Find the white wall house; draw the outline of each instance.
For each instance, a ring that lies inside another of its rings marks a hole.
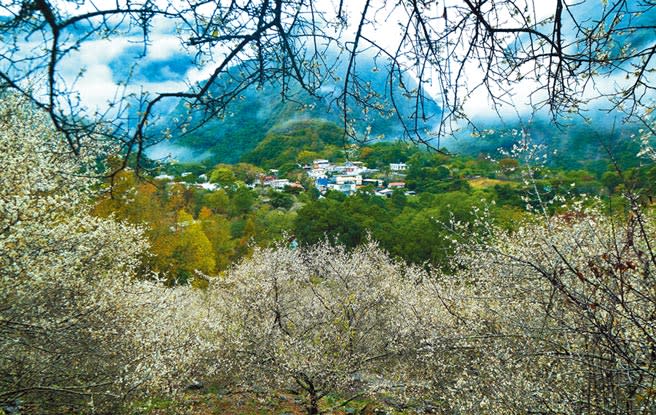
[[[390,163],[389,167],[391,171],[398,172],[406,171],[408,166],[404,163]]]
[[[316,168],[318,169],[313,168],[307,172],[308,176],[315,179],[320,178],[326,177],[326,170],[322,168]]]
[[[327,188],[330,190],[339,191],[347,194],[351,194],[355,193],[357,189],[357,185],[354,183],[346,183],[342,184],[333,183],[329,184],[328,184]]]
[[[330,162],[328,160],[322,159],[318,159],[313,161],[313,169],[321,169],[328,170],[331,166]]]
[[[335,182],[337,185],[348,184],[362,185],[362,180],[363,180],[361,175],[339,175],[335,177]]]
[[[341,174],[352,175],[361,174],[367,170],[366,166],[361,162],[352,162],[348,161],[341,165],[333,166],[332,170]]]
[[[265,181],[263,186],[273,187],[271,188],[278,189],[283,189],[291,184],[289,180],[287,179],[275,179],[273,180]]]

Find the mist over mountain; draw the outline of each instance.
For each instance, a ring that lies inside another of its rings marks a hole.
[[[154,147],[150,153],[154,157],[163,155],[163,149],[169,150],[172,157],[182,161],[208,159],[212,162],[235,162],[258,145],[271,129],[296,121],[318,120],[332,122],[343,127],[343,109],[336,100],[342,92],[342,76],[349,62],[339,61],[335,71],[335,80],[324,84],[314,97],[299,85],[290,86],[283,97],[283,87],[281,83],[248,86],[230,105],[229,110],[222,118],[214,118],[198,128],[198,118],[193,115],[189,133],[184,133],[175,127],[175,120],[185,119],[187,113],[181,103],[166,117],[165,127],[172,128],[173,134],[171,141]],[[403,125],[398,118],[402,117],[408,124],[414,123],[417,102],[415,97],[405,92],[416,87],[416,82],[408,76],[390,81],[387,69],[373,58],[362,55],[357,62],[359,84],[378,94],[370,101],[378,108],[366,110],[356,105],[349,105],[348,119],[353,120],[352,126],[358,139],[375,141],[400,139],[404,133]],[[439,117],[441,110],[434,100],[427,98],[420,107],[418,125],[421,130],[430,130]],[[224,78],[217,80],[215,87],[218,92],[229,79]],[[172,69],[184,63],[176,62]],[[344,144],[350,139],[344,134]],[[395,104],[398,116],[394,111]],[[156,65],[152,69],[161,67]]]
[[[329,121],[343,127],[342,111],[335,100],[339,95],[347,62],[341,60],[335,68],[334,80],[326,83],[317,91],[318,97],[314,97],[296,85],[289,86],[284,100],[281,83],[269,83],[259,88],[254,85],[241,92],[221,119],[217,118],[197,129],[184,133],[175,121],[188,117],[185,108],[174,100],[162,100],[157,107],[160,131],[170,126],[173,138],[150,149],[148,155],[159,160],[168,156],[181,161],[236,162],[256,147],[273,128],[295,121],[316,120]],[[73,74],[79,71],[80,63],[90,67],[88,72],[95,82],[92,88],[83,88],[84,92],[93,91],[94,99],[101,101],[112,95],[112,89],[128,78],[133,85],[141,85],[144,90],[169,91],[184,90],[185,86],[200,80],[201,69],[187,50],[180,46],[180,39],[172,26],[157,23],[149,46],[138,42],[138,33],[128,30],[110,44],[103,43],[100,38],[91,37],[74,62],[63,61],[63,68]],[[415,114],[415,99],[405,95],[398,78],[389,83],[387,64],[363,53],[356,59],[359,82],[379,93],[383,110],[366,112],[356,105],[349,105],[357,136],[378,140],[394,140],[403,136],[404,131],[397,115],[393,114],[390,97],[394,96],[401,118],[411,122]],[[547,115],[526,124],[534,139],[558,149],[564,157],[586,158],[586,163],[603,156],[604,149],[599,146],[599,135],[609,139],[608,135],[628,137],[634,129],[610,121],[605,111],[590,115],[594,122],[587,124],[581,119],[568,120],[558,127],[551,125]],[[508,147],[510,140],[504,131],[521,128],[520,123],[497,121],[494,108],[483,105],[479,114],[467,114],[477,121],[477,127],[496,131],[484,138],[471,136],[471,129],[442,139],[442,144],[452,151],[462,153],[492,152],[499,147]],[[656,18],[654,10],[640,0],[630,0],[626,2],[627,10],[639,11],[644,9],[644,13],[626,13],[615,23],[604,17],[604,1],[588,1],[567,5],[580,16],[586,16],[585,23],[640,27],[652,25]],[[654,36],[648,36],[645,31],[616,33],[604,47],[613,56],[618,56],[623,49],[646,47],[654,43]],[[434,101],[427,101],[422,112],[428,118],[418,124],[421,131],[434,129],[442,110]],[[563,18],[563,35],[574,40],[578,29],[566,12]],[[617,77],[604,77],[595,79],[600,88],[612,88],[613,84],[622,81]],[[72,36],[86,31],[84,24],[80,23],[68,28],[66,34]],[[517,103],[516,109],[523,117],[535,109],[524,103]],[[417,83],[407,75],[403,80],[408,91]],[[98,57],[96,52],[99,47],[104,47],[104,57]],[[224,78],[218,80],[214,88],[220,89]],[[199,119],[192,115],[192,126]],[[547,22],[544,30],[549,29],[551,23]],[[327,56],[328,62],[337,56]]]
[[[528,139],[531,145],[543,146],[548,165],[571,169],[584,169],[598,173],[605,171],[613,159],[626,166],[637,166],[641,160],[635,157],[640,148],[640,144],[634,137],[640,127],[634,124],[622,124],[621,117],[617,114],[600,112],[594,121],[585,121],[581,117],[557,123],[547,116],[537,117],[527,122],[504,123],[490,121],[478,124],[479,129],[476,133],[469,130],[460,133],[444,141],[445,148],[458,154],[469,155],[483,155],[499,159],[502,150],[507,152],[522,139]]]
[[[637,0],[627,0],[617,15],[607,8],[608,2],[601,0],[568,3],[562,19],[562,36],[570,40],[572,48],[584,46],[575,44],[575,40],[582,35],[582,26],[595,25],[613,30],[613,36],[595,39],[606,53],[617,61],[606,69],[600,69],[586,91],[576,98],[581,100],[580,114],[569,114],[554,120],[547,107],[537,111],[534,104],[517,102],[515,106],[495,109],[490,101],[489,109],[467,115],[475,122],[477,133],[470,128],[464,129],[443,140],[444,146],[452,151],[463,154],[483,154],[498,155],[498,149],[510,149],[520,138],[522,129],[534,144],[546,146],[550,152],[550,163],[564,167],[603,172],[612,158],[624,165],[637,165],[642,161],[635,156],[640,146],[635,137],[641,127],[635,121],[627,122],[627,115],[605,97],[631,82],[636,69],[629,63],[622,61],[622,56],[632,49],[651,48],[656,44],[656,32],[624,29],[653,27],[656,17],[652,2]],[[528,40],[529,34],[517,37],[509,47],[521,49],[521,43]],[[548,18],[542,26],[546,34],[553,29],[553,20]],[[645,91],[645,97],[651,97],[651,103],[655,102],[656,94],[652,91]],[[519,88],[514,92],[521,97],[523,91]],[[496,110],[505,114],[500,120]],[[650,74],[643,74],[647,80]],[[579,21],[573,20],[574,14]]]

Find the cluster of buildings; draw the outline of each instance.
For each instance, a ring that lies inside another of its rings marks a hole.
[[[198,176],[196,183],[190,183],[182,181],[174,181],[175,177],[171,175],[165,174],[161,174],[154,177],[155,180],[168,182],[168,184],[177,184],[182,185],[186,187],[194,187],[210,191],[214,191],[221,187],[218,184],[209,182],[208,178],[206,174],[202,174]],[[185,172],[180,175],[183,179],[193,174],[190,172]]]
[[[383,180],[378,169],[369,169],[363,162],[355,161],[347,161],[343,163],[335,164],[323,159],[318,159],[302,168],[322,195],[330,190],[342,192],[347,195],[351,195],[366,187],[374,188],[376,196],[388,197],[397,189],[405,189],[405,183],[402,178],[408,167],[405,163],[390,163],[389,168],[392,179]],[[294,182],[283,178],[279,178],[277,170],[273,169],[266,175],[260,176],[257,181],[246,185],[252,188],[258,186],[267,187],[280,191],[292,188],[302,191],[306,189],[298,182]],[[214,191],[221,187],[220,184],[210,182],[206,174],[200,174],[196,183],[179,182],[184,185],[201,188],[205,190]],[[174,183],[174,177],[166,174],[162,174],[154,178]],[[192,173],[182,173],[181,177],[186,177]],[[405,194],[415,194],[410,191]]]
[[[338,191],[350,195],[367,186],[372,186],[375,190],[377,196],[390,196],[394,189],[403,189],[406,183],[400,180],[389,182],[386,186],[384,180],[375,177],[379,171],[378,169],[369,169],[364,163],[357,161],[350,161],[340,164],[333,164],[329,160],[319,159],[313,161],[312,165],[307,165],[303,167],[309,177],[314,180],[314,185],[322,194],[329,190]],[[403,163],[391,163],[390,168],[391,172],[402,174],[407,169],[407,165]]]
[[[301,184],[297,182],[293,182],[287,179],[278,179],[275,170],[270,172],[273,175],[263,176],[260,179],[260,185],[264,187],[270,187],[276,190],[284,190],[288,188],[296,188],[300,190],[304,190],[304,188]]]

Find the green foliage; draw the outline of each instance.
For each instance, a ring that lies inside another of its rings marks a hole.
[[[615,129],[614,120],[620,121],[621,116],[616,113],[610,113],[602,119],[592,120],[572,120],[565,125],[555,126],[550,118],[538,117],[523,125],[503,125],[491,124],[478,126],[484,134],[462,135],[454,143],[456,153],[471,155],[483,154],[497,156],[499,147],[509,151],[521,138],[520,133],[523,129],[531,138],[532,143],[546,145],[550,152],[548,162],[550,167],[571,170],[585,169],[598,177],[608,169],[608,165],[613,159],[625,168],[635,167],[640,163],[636,155],[639,150],[639,143],[631,137],[637,133],[640,126],[628,124]]]
[[[327,238],[331,242],[353,247],[359,244],[369,235],[393,255],[414,263],[428,262],[438,265],[445,263],[451,248],[450,240],[454,239],[445,227],[451,219],[463,221],[471,220],[473,208],[481,206],[480,196],[460,191],[431,195],[421,200],[415,197],[406,197],[402,191],[395,191],[391,198],[386,200],[379,197],[360,193],[340,201],[338,195],[334,193],[323,199],[308,204],[299,211],[296,220],[295,234],[301,244],[310,245]]]
[[[363,241],[365,230],[356,217],[353,212],[346,211],[340,202],[331,198],[327,198],[306,206],[299,210],[295,225],[295,234],[300,242],[307,244],[313,244],[319,242],[327,237],[331,242],[353,247],[357,245]]]
[[[275,168],[288,172],[294,169],[298,163],[304,163],[311,162],[315,157],[335,159],[339,151],[337,147],[344,143],[344,134],[342,129],[335,124],[319,120],[306,120],[287,123],[272,129],[254,150],[244,155],[241,160],[269,169]]]
[[[236,177],[232,170],[229,166],[222,165],[218,165],[212,171],[209,177],[210,182],[219,184],[224,185],[228,185],[232,184],[236,181]]]
[[[640,189],[643,204],[648,202],[656,190],[656,167],[649,165],[630,167],[618,174],[613,165],[604,165],[610,170],[599,174],[583,168],[569,169],[533,166],[529,183],[525,184],[527,166],[515,159],[505,158],[495,162],[486,157],[447,156],[420,150],[402,143],[380,143],[353,149],[369,167],[379,167],[378,177],[389,181],[406,181],[406,189],[396,189],[388,198],[374,196],[372,188],[363,188],[355,195],[350,197],[340,192],[328,191],[322,198],[299,166],[320,157],[336,161],[343,153],[338,146],[342,139],[342,130],[333,124],[315,120],[304,120],[273,129],[256,149],[243,158],[255,163],[218,164],[206,175],[224,187],[212,192],[199,189],[190,184],[173,183],[160,187],[138,182],[129,172],[120,173],[115,179],[114,198],[102,199],[95,211],[104,216],[113,213],[134,223],[147,223],[156,259],[151,261],[157,270],[186,279],[199,267],[215,274],[250,252],[253,243],[263,246],[293,234],[303,246],[326,240],[353,248],[370,236],[394,256],[413,263],[430,263],[439,267],[448,262],[455,238],[447,228],[451,220],[470,222],[474,211],[485,208],[500,227],[511,230],[529,213],[526,208],[555,198],[591,194],[608,197],[608,204],[619,210],[625,209],[625,202],[617,196],[628,189]],[[207,251],[215,265],[199,263],[192,245],[179,245],[175,213],[181,210],[190,213],[204,235],[196,234],[203,251]],[[277,168],[282,176],[302,182],[306,190],[288,188],[285,192],[252,190],[241,184],[254,181],[265,169]],[[192,165],[174,165],[169,172],[175,174],[190,171],[197,177],[205,172]],[[393,162],[406,162],[409,167],[405,174],[388,172],[388,165]],[[557,202],[543,206],[551,214],[562,209]],[[408,190],[416,191],[417,195],[405,194]]]
[[[381,142],[360,148],[359,158],[371,168],[382,169],[388,169],[390,163],[395,163],[409,160],[413,156],[421,152],[420,148],[409,143],[399,142]]]
[[[237,180],[241,181],[245,183],[252,183],[256,181],[260,175],[264,174],[264,170],[254,165],[247,163],[238,163],[231,166],[233,172]]]
[[[451,177],[451,170],[445,165],[449,159],[441,154],[417,153],[408,161],[409,167],[406,178],[407,185],[409,189],[419,191],[425,191],[434,192],[442,190],[440,182],[444,182]]]
[[[294,202],[294,200],[292,196],[286,193],[280,192],[272,191],[269,196],[271,206],[275,208],[281,208],[287,210],[291,208]]]
[[[257,194],[256,194],[251,190],[245,187],[241,186],[235,190],[230,192],[231,204],[231,212],[232,216],[236,216],[243,215],[249,212],[253,206],[257,198]]]

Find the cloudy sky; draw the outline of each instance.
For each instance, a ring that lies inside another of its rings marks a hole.
[[[137,32],[116,36],[109,40],[93,38],[83,43],[79,49],[69,54],[60,63],[60,71],[70,86],[76,78],[74,89],[79,91],[83,103],[91,108],[103,109],[116,95],[124,92],[122,83],[131,75],[126,89],[127,93],[185,91],[190,84],[207,79],[213,68],[213,61],[197,67],[192,56],[184,48],[171,19],[154,19],[148,46],[144,52],[142,39]],[[391,49],[398,43],[399,34],[403,27],[403,14],[391,12],[392,2],[373,1],[370,16],[375,22],[364,27],[364,35]],[[516,84],[511,105],[501,109],[502,113],[513,114],[529,106],[527,91],[533,91],[539,86],[540,80],[526,80]],[[472,116],[491,114],[491,103],[484,89],[471,92],[466,109]],[[602,0],[576,0],[577,9],[592,22],[601,10]],[[534,2],[533,17],[538,20],[549,16],[554,10],[555,0],[540,0]],[[345,2],[349,20],[353,22],[358,20],[364,0],[350,0]],[[464,77],[472,81],[480,80],[483,75],[477,61],[465,67]],[[92,8],[90,0],[78,7],[72,2],[60,0],[53,3],[73,13]],[[428,11],[439,17],[445,7],[449,8],[461,4],[460,0],[435,1],[435,7]],[[623,81],[621,77],[599,78],[598,87],[611,89]],[[334,13],[338,0],[323,0],[315,3],[327,13]],[[27,53],[39,48],[38,39],[27,39],[22,45]],[[344,42],[354,37],[355,27],[351,26],[342,32]],[[224,52],[218,45],[214,52],[219,56]],[[503,21],[510,17],[501,15],[498,20]],[[431,93],[438,94],[439,90],[435,89]]]
[[[80,93],[83,103],[92,108],[103,108],[119,93],[123,93],[123,83],[131,74],[127,92],[138,93],[142,91],[163,92],[185,91],[189,83],[194,83],[207,79],[213,68],[213,61],[199,67],[193,64],[193,58],[183,46],[180,37],[176,34],[172,21],[167,19],[155,19],[145,55],[140,34],[116,36],[109,40],[92,39],[82,44],[79,50],[68,55],[61,63],[60,68],[64,77],[71,83],[76,79],[75,89]],[[369,14],[376,23],[365,26],[363,33],[367,38],[374,39],[381,45],[392,50],[396,49],[404,23],[402,14],[393,12],[389,2],[382,2],[370,8]],[[490,111],[489,103],[483,91],[478,91],[479,96],[469,100],[471,113],[481,113]],[[349,0],[344,7],[350,22],[357,22],[363,6],[363,0]],[[541,0],[536,10],[537,15],[547,15],[553,8],[554,0]],[[466,68],[465,77],[472,79],[481,79],[480,68],[473,64]],[[336,1],[324,1],[316,3],[328,13],[333,13],[337,6]],[[341,32],[343,42],[347,42],[354,37],[355,27],[351,25]],[[444,5],[436,4],[434,12],[436,16],[441,15]],[[220,56],[222,52],[218,46],[215,52]],[[450,0],[446,3],[455,3],[457,0]],[[82,70],[84,76],[78,77]],[[437,89],[429,92],[437,93]],[[366,45],[363,41],[360,46]]]

